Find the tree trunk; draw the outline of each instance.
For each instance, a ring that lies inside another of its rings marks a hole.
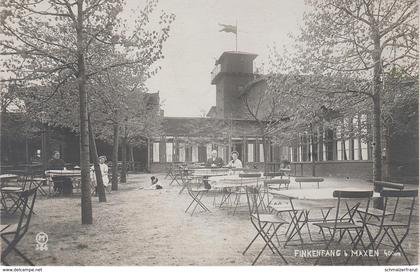
[[[106,202],[106,196],[104,187],[103,182],[102,175],[99,163],[99,159],[98,157],[96,144],[95,140],[93,127],[91,123],[90,115],[89,114],[88,119],[89,131],[91,152],[93,160],[97,187],[97,193],[99,198],[99,202]]]
[[[373,32],[372,36],[374,44],[374,51],[372,55],[375,63],[373,73],[373,97],[372,95],[373,103],[373,157],[373,181],[382,181],[382,164],[381,123],[381,101],[382,79],[381,47],[380,42],[379,30],[375,28],[371,30]],[[374,200],[374,208],[383,209],[383,199],[379,198]]]
[[[384,126],[384,144],[385,156],[383,159],[384,168],[383,179],[386,181],[390,182],[391,180],[391,169],[390,146],[391,140],[390,129],[390,125],[391,125],[389,121],[387,121]]]
[[[111,189],[114,190],[118,190],[118,146],[119,138],[119,126],[117,122],[115,125],[114,123],[113,134],[113,148],[112,161],[113,159],[112,168],[112,185]]]
[[[379,93],[378,95],[374,97],[374,103],[373,126],[373,164],[374,162],[373,175],[374,181],[381,181],[382,179],[382,155],[381,132],[381,111]]]
[[[25,135],[25,163],[28,164],[30,163],[29,152],[29,148],[28,137],[29,136]]]
[[[382,181],[382,164],[381,125],[381,104],[382,74],[381,51],[379,31],[373,28],[373,36],[374,46],[373,59],[375,62],[373,73],[374,73],[373,78],[373,145],[374,143],[373,152],[373,161],[374,165],[373,170],[373,177],[374,181]]]
[[[48,160],[47,153],[48,155],[47,146],[47,124],[43,123],[42,125],[41,144],[41,154],[42,166],[44,171],[47,170],[48,164]]]
[[[127,130],[125,124],[124,126],[124,135],[122,139],[122,148],[121,152],[122,156],[122,162],[121,177],[120,179],[121,183],[126,183],[127,171]]]
[[[262,135],[263,149],[264,155],[263,153],[264,157],[264,173],[265,173],[269,172],[268,167],[268,148],[266,138],[264,132]]]
[[[77,7],[78,11],[76,28],[77,36],[78,73],[79,102],[80,112],[80,157],[81,179],[81,214],[82,224],[93,224],[90,184],[89,150],[88,118],[87,107],[86,75],[85,67],[84,56],[83,26],[83,0],[77,0]]]
[[[130,167],[131,171],[135,171],[135,165],[134,160],[133,147],[130,143],[128,146],[129,146],[129,158],[131,169]]]

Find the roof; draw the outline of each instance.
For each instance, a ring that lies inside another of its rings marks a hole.
[[[247,56],[253,59],[254,59],[259,55],[252,53],[237,51],[226,51],[222,53],[222,54],[217,61],[217,63],[220,63],[224,57],[225,58],[228,55],[242,55]]]

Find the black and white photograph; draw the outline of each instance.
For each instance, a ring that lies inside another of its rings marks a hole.
[[[0,0],[0,91],[1,271],[96,271],[181,270],[308,271],[326,271],[370,268],[373,272],[418,271],[419,257],[419,47],[419,13],[417,0],[54,0]]]

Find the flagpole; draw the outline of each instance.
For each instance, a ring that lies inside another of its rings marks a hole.
[[[238,49],[237,48],[238,34],[237,19],[236,20],[236,31],[235,35],[236,33],[235,38],[235,49],[237,53]]]

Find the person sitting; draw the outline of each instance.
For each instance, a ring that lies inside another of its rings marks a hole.
[[[102,176],[103,185],[106,190],[108,191],[109,180],[108,175],[108,167],[106,163],[106,156],[100,156],[99,159],[99,164]],[[91,182],[95,189],[95,194],[97,194],[97,183],[96,176],[94,168],[94,166],[92,166],[91,169]]]
[[[72,193],[72,182],[70,178],[66,177],[53,177],[52,180],[54,184],[53,190],[59,194],[68,195]],[[52,158],[50,159],[48,163],[47,170],[66,170],[65,166],[65,162],[60,157],[60,152],[58,151],[54,151],[53,154]]]
[[[219,167],[219,168],[223,166],[224,164],[223,159],[217,156],[217,150],[213,150],[211,153],[211,157],[207,160],[206,167]]]
[[[232,159],[228,164],[227,167],[234,168],[243,168],[242,162],[238,159],[239,153],[236,151],[232,151],[231,155]]]

